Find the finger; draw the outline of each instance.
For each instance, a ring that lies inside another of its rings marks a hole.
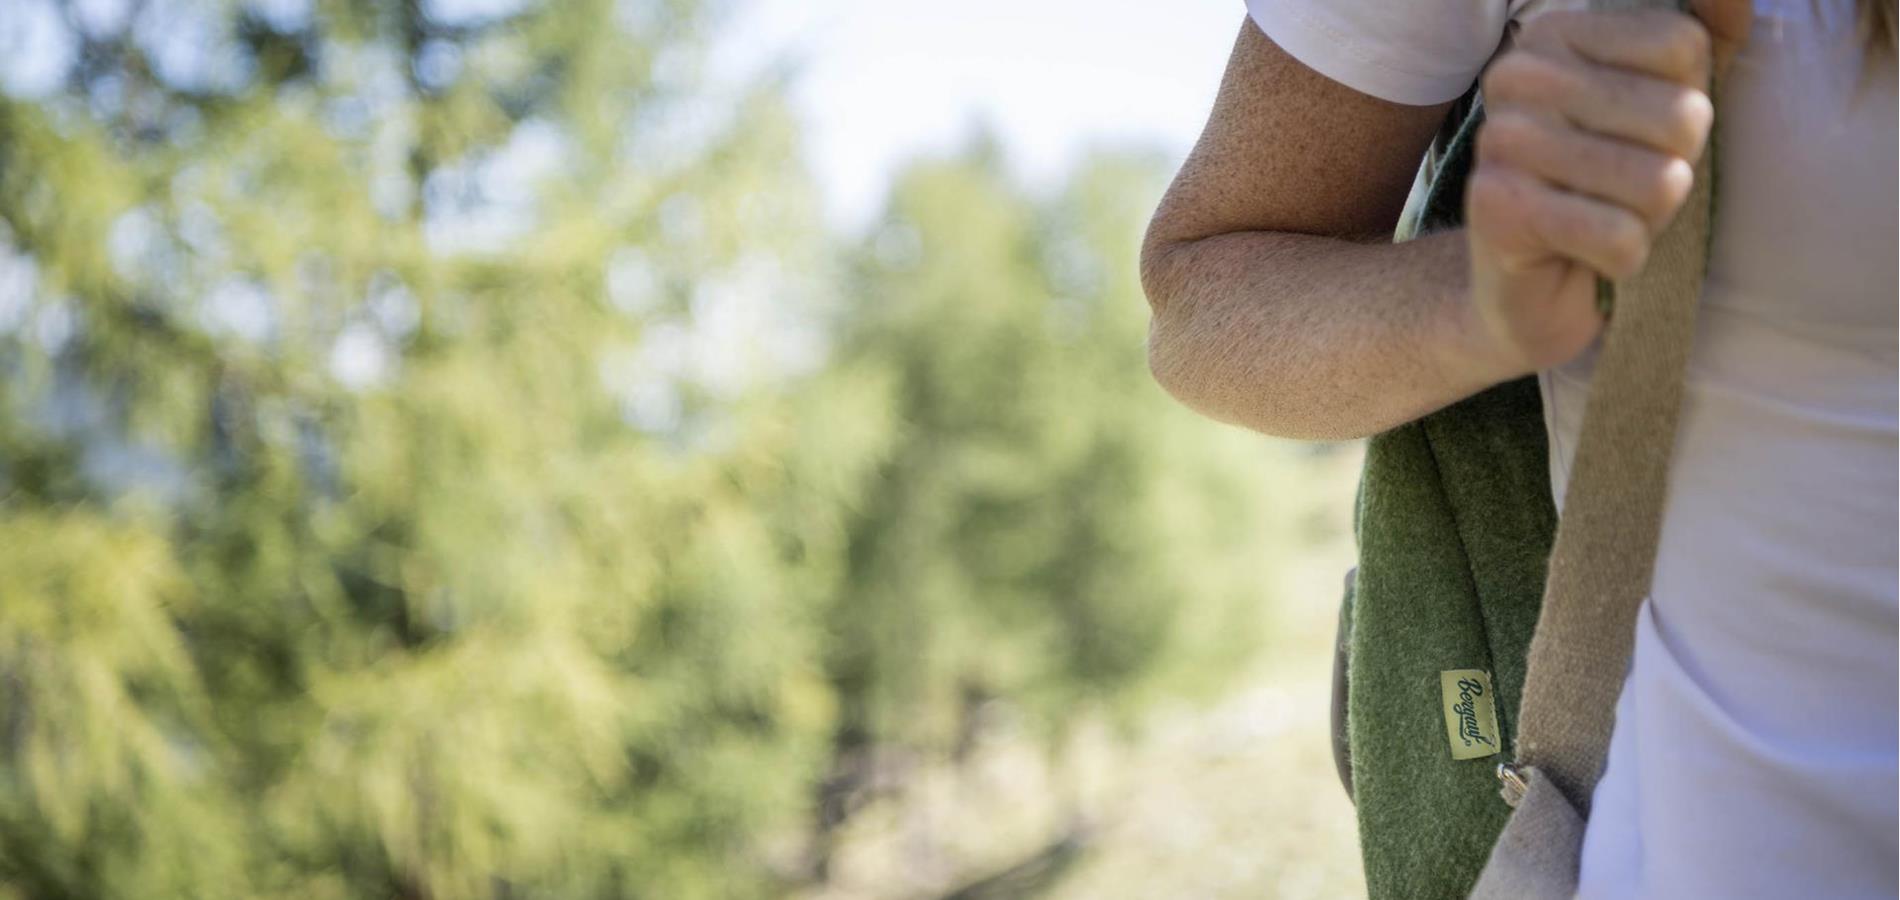
[[[1505,54],[1486,74],[1483,89],[1488,109],[1499,111],[1518,105],[1534,115],[1544,112],[1558,114],[1581,129],[1632,142],[1687,159],[1698,158],[1713,118],[1713,108],[1707,95],[1699,89],[1581,60],[1524,50]]]
[[[1634,144],[1583,132],[1563,122],[1506,109],[1488,116],[1478,136],[1479,159],[1501,163],[1569,190],[1622,206],[1640,217],[1654,235],[1666,225],[1689,194],[1694,178],[1693,168],[1682,159]]]
[[[1639,271],[1649,252],[1650,235],[1643,221],[1624,207],[1557,188],[1528,173],[1503,164],[1483,164],[1474,172],[1467,188],[1467,214],[1469,226],[1486,234],[1498,251],[1500,264],[1508,271],[1526,269],[1548,261],[1553,256],[1574,260],[1611,279],[1627,278]]]
[[[1725,71],[1746,43],[1751,30],[1754,16],[1751,0],[1692,0],[1691,9],[1711,33],[1714,70],[1718,76]]]
[[[1589,61],[1698,88],[1706,87],[1710,69],[1711,37],[1709,30],[1694,17],[1670,10],[1648,9],[1613,12],[1553,12],[1531,19],[1520,36],[1521,46],[1568,51]]]

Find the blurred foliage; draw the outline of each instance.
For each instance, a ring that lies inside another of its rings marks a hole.
[[[908,757],[954,755],[991,700],[1020,708],[1052,747],[1082,714],[1128,717],[1158,698],[1218,683],[1260,636],[1261,570],[1275,541],[1259,444],[1191,422],[1148,382],[1133,239],[1159,184],[1152,160],[1104,156],[1047,198],[1015,186],[991,145],[915,169],[895,187],[888,217],[861,242],[825,234],[778,83],[719,84],[707,56],[721,13],[693,0],[125,1],[13,4],[56,74],[0,98],[0,897],[745,897],[823,877],[827,836]]]

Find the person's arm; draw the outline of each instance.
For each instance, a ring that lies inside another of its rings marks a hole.
[[[1686,197],[1688,166],[1710,127],[1710,106],[1702,91],[1709,55],[1707,33],[1686,16],[1654,13],[1552,14],[1526,28],[1514,50],[1486,74],[1487,118],[1467,196],[1468,227],[1397,245],[1388,242],[1424,150],[1441,123],[1447,106],[1418,107],[1387,102],[1341,85],[1292,58],[1248,24],[1244,25],[1207,127],[1154,215],[1142,252],[1142,280],[1152,308],[1150,359],[1157,381],[1184,403],[1212,417],[1287,437],[1334,439],[1364,436],[1400,424],[1503,380],[1568,360],[1586,347],[1602,326],[1593,306],[1596,273],[1621,277],[1639,269],[1653,236]],[[1748,0],[1707,0],[1733,7]]]
[[[1309,68],[1273,44],[1249,22],[1243,24],[1207,126],[1152,218],[1142,252],[1142,280],[1151,304],[1150,362],[1158,382],[1181,401],[1205,415],[1276,435],[1307,438],[1356,438],[1407,420],[1482,387],[1486,374],[1463,371],[1472,357],[1462,301],[1468,266],[1461,236],[1453,233],[1395,246],[1390,237],[1424,152],[1450,105],[1423,107],[1396,104],[1355,91]]]

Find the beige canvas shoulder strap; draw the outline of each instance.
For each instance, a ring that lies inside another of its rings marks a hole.
[[[1614,310],[1592,383],[1550,564],[1543,608],[1531,645],[1517,740],[1519,760],[1540,767],[1586,815],[1590,795],[1603,764],[1615,706],[1631,655],[1637,612],[1649,589],[1662,520],[1679,406],[1702,282],[1709,220],[1709,159],[1705,153],[1691,200],[1657,242],[1647,267],[1634,278],[1616,286]]]
[[[1506,798],[1517,808],[1495,848],[1474,897],[1567,897],[1575,893],[1579,849],[1593,791],[1603,770],[1617,702],[1629,666],[1638,612],[1649,590],[1662,522],[1678,412],[1704,276],[1712,210],[1713,149],[1697,163],[1695,186],[1683,209],[1660,235],[1642,272],[1614,286],[1614,306],[1593,376],[1549,567],[1542,610],[1530,647],[1516,738],[1516,763],[1500,767]],[[1676,5],[1641,0],[1593,0],[1593,9]]]

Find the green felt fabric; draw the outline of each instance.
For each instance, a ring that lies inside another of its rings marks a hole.
[[[1535,625],[1556,518],[1550,494],[1546,440],[1536,379],[1526,378],[1499,386],[1370,440],[1355,511],[1360,563],[1350,596],[1348,724],[1352,778],[1369,893],[1374,898],[1461,898],[1467,896],[1510,810],[1499,797],[1494,766],[1509,759],[1529,640]],[[1453,761],[1441,706],[1440,671],[1481,668],[1493,674],[1503,748],[1497,757]],[[1455,225],[1461,220],[1464,175],[1469,167],[1471,137],[1481,113],[1475,106],[1441,157],[1415,227],[1417,234]]]

